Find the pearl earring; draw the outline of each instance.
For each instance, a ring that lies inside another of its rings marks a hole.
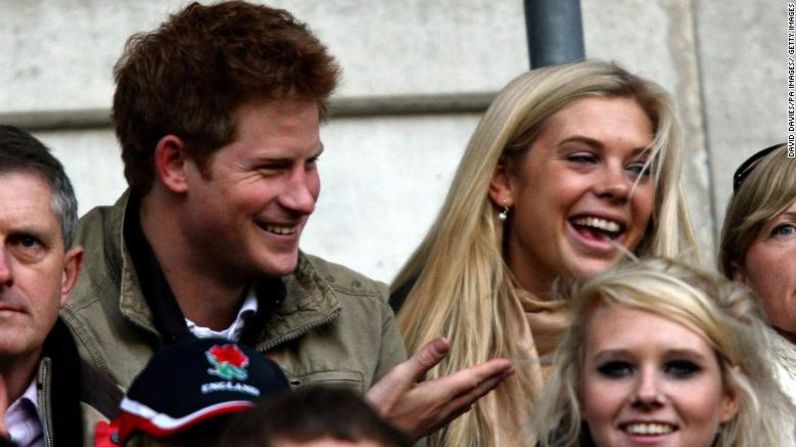
[[[498,213],[498,218],[501,222],[505,222],[507,220],[509,212],[509,208],[508,206],[504,206],[502,211]]]

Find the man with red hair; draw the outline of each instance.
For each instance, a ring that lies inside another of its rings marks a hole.
[[[386,287],[357,273],[299,251],[299,238],[321,192],[316,160],[324,149],[318,132],[328,98],[335,87],[340,71],[322,43],[286,11],[233,0],[206,7],[195,2],[171,17],[154,32],[133,35],[116,67],[113,115],[129,188],[114,206],[95,209],[82,218],[78,238],[88,257],[73,299],[64,316],[79,341],[83,356],[126,388],[158,347],[189,337],[220,336],[248,344],[278,362],[293,386],[315,383],[341,384],[364,394],[381,413],[416,439],[448,422],[512,372],[507,360],[490,361],[431,383],[417,383],[448,351],[448,342],[438,338],[408,360],[386,300]]]

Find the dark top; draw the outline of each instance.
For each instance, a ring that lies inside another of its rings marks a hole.
[[[142,230],[139,217],[140,199],[137,194],[132,193],[126,212],[130,215],[125,220],[123,234],[136,270],[144,297],[152,313],[155,327],[161,335],[164,344],[171,344],[177,341],[195,337],[188,328],[184,316],[151,247]],[[258,309],[256,313],[248,312],[243,314],[244,326],[240,342],[253,345],[261,334],[264,324],[270,312],[281,304],[285,297],[286,291],[281,278],[267,278],[254,283],[255,293],[258,300]]]

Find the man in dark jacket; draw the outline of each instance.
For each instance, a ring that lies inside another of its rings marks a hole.
[[[83,253],[80,247],[71,247],[77,225],[77,204],[72,187],[60,164],[40,142],[25,132],[12,126],[0,126],[0,374],[9,406],[3,405],[5,427],[14,443],[20,446],[72,446],[90,445],[90,429],[94,421],[103,417],[96,408],[82,403],[91,399],[84,399],[83,391],[90,391],[80,384],[91,371],[81,365],[76,346],[66,326],[58,317],[58,312],[65,304],[78,276]],[[92,393],[101,385],[94,383]]]

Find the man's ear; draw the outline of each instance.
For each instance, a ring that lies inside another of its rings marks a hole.
[[[60,303],[61,307],[65,306],[68,300],[70,294],[77,282],[82,265],[83,255],[83,251],[82,247],[74,247],[66,252],[64,259],[64,266],[62,274],[61,296]]]
[[[496,207],[500,208],[513,206],[513,196],[511,187],[509,167],[507,165],[505,157],[501,156],[495,169],[489,187],[488,193],[491,200]]]
[[[176,193],[184,192],[188,190],[187,174],[186,167],[187,169],[188,159],[185,150],[185,143],[179,137],[170,134],[163,137],[159,140],[156,146],[154,156],[154,163],[155,171],[162,184],[169,190]]]

